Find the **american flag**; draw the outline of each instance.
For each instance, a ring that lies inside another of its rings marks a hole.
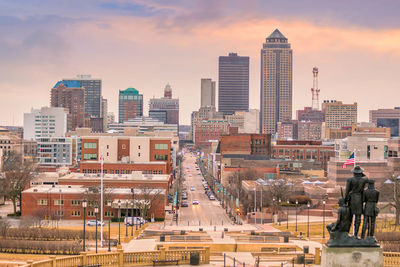
[[[342,168],[346,168],[347,165],[355,165],[355,157],[354,152],[353,152],[350,157],[346,160],[342,166]]]
[[[100,157],[101,165],[101,167],[104,167],[104,158],[102,154]]]

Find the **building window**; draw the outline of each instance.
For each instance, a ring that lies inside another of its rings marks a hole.
[[[95,212],[93,211],[88,211],[88,217],[95,217]]]
[[[71,214],[72,216],[77,217],[81,215],[81,213],[78,209],[77,211],[72,211]]]
[[[85,142],[84,144],[84,148],[87,149],[96,149],[97,147],[97,143],[91,143],[93,142],[88,143],[90,142]]]
[[[162,150],[168,150],[168,144],[155,144],[155,149]]]
[[[167,161],[168,159],[168,155],[157,155],[156,153],[155,158],[155,160],[160,161]]]
[[[37,201],[37,205],[47,205],[47,199],[40,199]]]
[[[55,215],[59,217],[64,216],[64,211],[58,210],[55,212]]]
[[[122,149],[126,149],[126,145],[124,144],[122,144]]]
[[[142,154],[138,153],[138,157],[142,156],[140,155]]]
[[[105,211],[105,217],[113,217],[114,216],[113,211]]]
[[[74,206],[80,206],[81,204],[81,200],[71,200],[71,205]]]
[[[61,199],[58,199],[54,200],[54,205],[64,205],[64,200],[63,199],[59,200]]]
[[[97,160],[97,154],[84,154],[84,159],[87,160]]]
[[[138,145],[138,149],[141,149],[141,147],[142,146]]]

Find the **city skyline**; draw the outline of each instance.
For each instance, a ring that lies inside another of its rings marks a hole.
[[[399,9],[399,3],[389,2],[383,5],[370,1],[364,3],[362,12],[356,12],[358,1],[342,1],[326,4],[310,1],[303,2],[304,8],[297,8],[301,3],[263,3],[259,1],[243,4],[234,0],[231,5],[221,1],[194,1],[190,5],[178,0],[160,5],[159,1],[103,2],[97,4],[79,2],[79,9],[74,8],[78,3],[73,1],[56,4],[52,2],[43,3],[44,8],[35,8],[32,2],[25,4],[0,1],[0,13],[2,24],[8,26],[0,28],[3,38],[0,42],[2,62],[0,81],[3,102],[0,108],[0,125],[22,125],[23,112],[49,105],[48,92],[55,81],[81,74],[89,74],[103,81],[103,97],[109,100],[109,110],[117,114],[118,106],[118,90],[132,86],[140,89],[144,96],[145,114],[148,100],[159,92],[168,81],[174,89],[175,96],[180,99],[181,124],[189,124],[191,112],[200,106],[200,89],[199,82],[202,77],[209,77],[217,81],[218,57],[233,51],[250,57],[250,108],[259,108],[259,44],[274,28],[279,28],[291,42],[294,51],[293,66],[293,111],[311,105],[312,67],[317,65],[320,70],[319,82],[322,92],[319,100],[334,99],[348,103],[359,102],[359,121],[368,121],[368,110],[398,106],[396,102],[396,71],[399,67],[400,51],[400,32],[395,10]],[[380,93],[383,87],[387,90],[385,94]]]

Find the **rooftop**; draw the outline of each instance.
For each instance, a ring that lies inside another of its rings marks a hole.
[[[133,95],[139,95],[139,91],[136,89],[132,87],[130,87],[124,90],[120,90],[120,92],[119,90],[120,94]]]
[[[169,174],[144,174],[140,171],[135,171],[130,174],[104,174],[103,179],[103,181],[136,181],[140,180],[145,181],[167,181],[171,178]],[[85,179],[94,180],[100,180],[100,175],[98,174],[71,173],[60,178],[58,179],[60,180],[81,180]]]
[[[275,29],[273,33],[272,33],[267,37],[267,41],[269,39],[283,39],[287,40],[287,38],[277,29]]]
[[[62,81],[58,81],[54,87],[54,88],[58,88],[62,83],[66,88],[81,88],[82,86],[80,81],[72,80],[64,80]]]

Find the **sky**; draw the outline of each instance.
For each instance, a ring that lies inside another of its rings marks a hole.
[[[400,34],[400,0],[337,0],[333,1],[311,0],[296,1],[290,0],[271,1],[263,0],[172,0],[32,0],[0,0],[0,125],[23,125],[23,112],[50,105],[50,89],[61,79],[74,77],[78,74],[89,74],[103,81],[103,96],[109,100],[109,110],[117,114],[118,90],[134,87],[144,94],[144,111],[147,115],[149,97],[162,97],[164,87],[168,82],[173,88],[173,97],[180,98],[180,124],[190,124],[190,113],[200,107],[200,78],[209,78],[218,81],[218,57],[233,52],[250,57],[250,108],[259,108],[260,74],[260,50],[266,37],[277,28],[288,38],[293,50],[293,117],[296,110],[311,105],[312,67],[319,67],[320,100],[334,99],[349,103],[358,102],[358,121],[368,121],[368,110],[399,106]]]

